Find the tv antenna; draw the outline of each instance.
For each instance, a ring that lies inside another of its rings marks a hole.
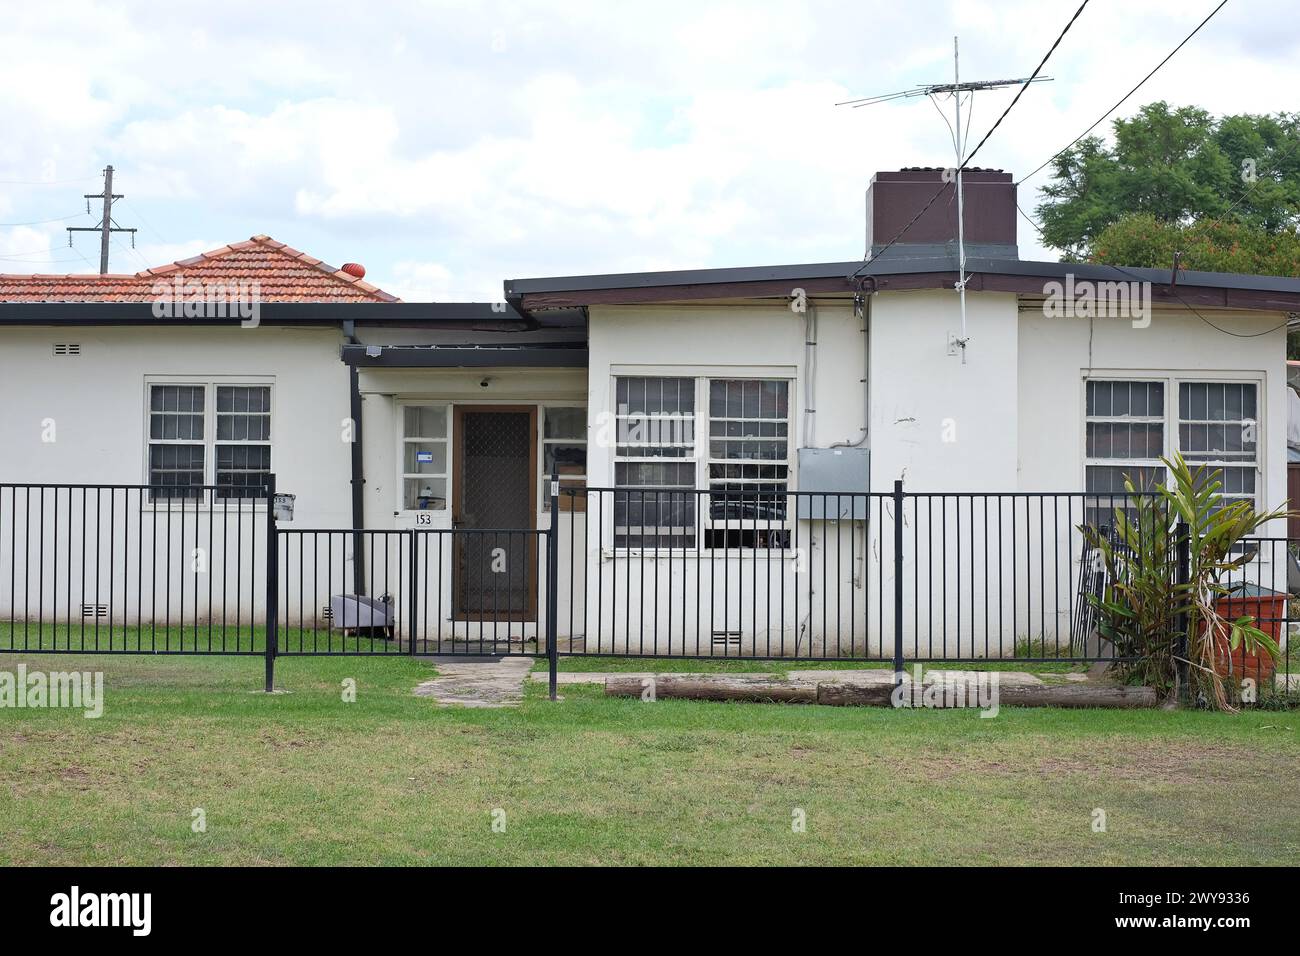
[[[968,103],[975,92],[993,90],[1035,82],[1050,81],[1051,77],[1040,77],[962,82],[960,78],[958,37],[954,36],[953,45],[954,78],[952,83],[926,84],[895,92],[848,100],[834,105],[840,106],[847,105],[858,108],[895,100],[923,96],[929,98],[947,94],[953,97],[955,127],[951,127],[956,163],[954,170],[945,170],[944,181],[950,183],[949,172],[955,177],[958,211],[958,255],[959,275],[955,288],[959,292],[961,323],[961,333],[953,342],[961,349],[962,361],[964,365],[968,341],[965,294],[966,278],[966,256],[964,242],[964,197],[963,174],[964,169],[962,129],[962,94],[966,92]]]

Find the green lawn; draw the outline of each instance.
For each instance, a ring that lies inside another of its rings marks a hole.
[[[1300,864],[1300,712],[1255,712],[1232,717],[1200,712],[1004,710],[993,720],[973,713],[605,699],[597,687],[564,687],[565,700],[551,704],[538,684],[516,710],[441,709],[410,691],[434,672],[427,663],[409,659],[281,659],[276,670],[283,694],[262,695],[260,659],[64,657],[0,657],[0,668],[103,669],[107,701],[99,721],[69,711],[0,709],[0,864],[876,863],[1165,864]],[[356,680],[357,702],[343,703],[339,688],[347,677]],[[195,808],[206,811],[207,833],[190,829]],[[794,811],[806,812],[806,833],[791,832]],[[1106,811],[1107,832],[1092,832],[1096,808]],[[491,829],[496,809],[505,811],[505,833]]]

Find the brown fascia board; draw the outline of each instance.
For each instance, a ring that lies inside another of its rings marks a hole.
[[[641,282],[598,287],[599,277],[584,277],[579,288],[563,289],[563,280],[543,280],[549,288],[527,291],[533,280],[523,280],[514,301],[525,311],[598,305],[623,305],[752,298],[789,298],[797,287],[810,295],[850,294],[860,291],[902,291],[953,288],[958,276],[955,270],[923,270],[918,261],[906,267],[917,271],[900,271],[897,263],[881,262],[876,273],[869,266],[862,275],[850,280],[851,268],[838,275],[827,275],[826,267],[816,267],[816,273],[802,276],[793,273],[779,278],[748,279],[734,275],[741,270],[716,270],[721,281],[671,282],[672,273],[662,273]],[[1153,302],[1197,307],[1267,311],[1300,311],[1300,279],[1189,272],[1180,273],[1176,289],[1170,289],[1168,270],[1136,269],[1119,271],[1111,267],[1081,264],[970,260],[967,290],[1043,296],[1047,282],[1062,280],[1067,271],[1075,273],[1076,281],[1151,281]],[[708,269],[690,276],[704,278]]]

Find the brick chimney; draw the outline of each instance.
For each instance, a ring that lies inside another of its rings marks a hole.
[[[944,183],[945,170],[937,167],[910,167],[898,171],[878,172],[872,179],[866,198],[866,249],[872,258],[901,232],[942,187],[943,193],[885,254],[889,258],[955,255],[957,238],[957,202],[955,182]],[[1016,189],[1012,175],[999,170],[972,168],[963,171],[966,256],[1018,259]]]

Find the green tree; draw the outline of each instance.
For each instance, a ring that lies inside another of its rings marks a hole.
[[[1187,225],[1163,222],[1147,212],[1125,216],[1104,228],[1095,238],[1087,258],[1092,262],[1136,267],[1171,268],[1175,253],[1180,253],[1180,268],[1203,271],[1285,276],[1300,276],[1300,234],[1291,231],[1271,233],[1238,221],[1203,220]]]
[[[1042,190],[1046,200],[1036,208],[1045,242],[1071,260],[1115,261],[1110,253],[1120,236],[1101,254],[1103,233],[1127,215],[1139,215],[1172,228],[1222,220],[1246,230],[1236,235],[1239,246],[1248,232],[1271,236],[1293,231],[1300,222],[1300,114],[1213,116],[1196,106],[1173,109],[1163,101],[1143,106],[1134,117],[1113,122],[1114,144],[1108,145],[1097,137],[1086,137],[1053,161],[1053,181]],[[1211,243],[1230,238],[1225,234],[1206,238]],[[1131,227],[1126,235],[1131,239],[1142,227]],[[1172,264],[1172,248],[1161,264]],[[1146,263],[1130,260],[1123,264],[1138,265]]]

